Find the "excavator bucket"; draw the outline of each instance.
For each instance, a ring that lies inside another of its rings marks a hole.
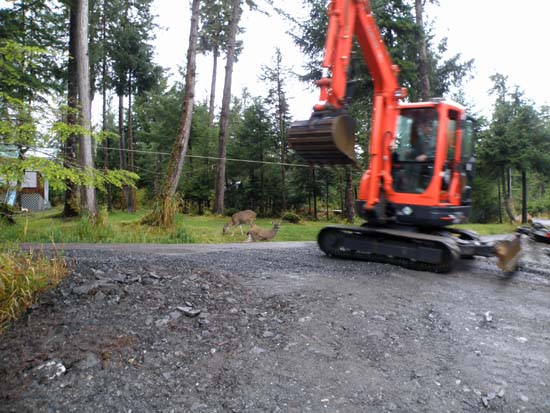
[[[309,163],[313,164],[328,165],[340,165],[351,164],[358,166],[354,151],[355,143],[355,139],[356,123],[354,119],[346,115],[337,115],[339,116],[321,117],[313,116],[310,120],[293,122],[289,130],[288,139],[289,146],[293,149],[303,158]]]
[[[502,240],[497,242],[494,247],[496,255],[498,259],[497,265],[502,271],[507,272],[513,272],[517,270],[518,262],[520,255],[521,245],[520,238],[519,234],[510,239]]]

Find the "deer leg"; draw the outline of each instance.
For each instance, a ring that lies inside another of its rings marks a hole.
[[[242,227],[242,224],[239,225],[239,226],[241,233],[241,235],[245,235],[244,234]]]

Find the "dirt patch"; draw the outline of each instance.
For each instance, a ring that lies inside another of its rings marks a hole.
[[[445,275],[416,272],[387,265],[327,259],[312,243],[211,246],[133,246],[66,249],[67,258],[73,263],[72,275],[47,295],[4,335],[0,344],[0,411],[76,411],[81,412],[144,411],[247,411],[428,411],[550,411],[550,337],[548,332],[550,279],[545,272],[550,262],[545,246],[526,241],[525,271],[504,279],[491,260],[481,259],[463,262],[455,272]]]

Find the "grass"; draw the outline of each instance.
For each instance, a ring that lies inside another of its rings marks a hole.
[[[60,218],[60,210],[54,209],[44,212],[19,215],[14,226],[0,224],[0,242],[70,243],[76,242],[105,243],[218,243],[241,242],[245,240],[248,225],[243,226],[244,235],[241,236],[239,228],[235,228],[235,235],[222,235],[223,225],[228,221],[228,217],[206,215],[196,216],[177,214],[174,228],[166,229],[141,224],[140,220],[149,210],[142,210],[133,214],[119,211],[103,215],[102,225],[91,225],[86,218],[64,219]],[[315,241],[320,228],[336,222],[318,221],[303,221],[297,224],[283,222],[275,239],[277,241]],[[515,226],[510,224],[466,224],[458,227],[474,230],[482,235],[489,235],[515,232]],[[256,221],[259,227],[270,228],[272,219],[262,217]]]
[[[26,311],[29,306],[36,302],[38,295],[48,289],[55,287],[67,273],[66,261],[61,257],[50,258],[35,252],[22,252],[12,246],[3,246],[0,250],[0,334],[9,323],[15,320]]]
[[[493,235],[509,233],[514,233],[518,225],[514,224],[504,223],[502,224],[467,224],[457,225],[457,228],[473,230],[481,235]]]
[[[140,219],[150,211],[145,210],[132,214],[124,212],[115,212],[108,214],[102,225],[91,225],[86,218],[60,219],[60,210],[54,209],[49,211],[19,215],[16,219],[16,224],[11,226],[0,224],[0,242],[10,242],[21,243],[25,242],[48,243],[53,242],[57,244],[79,242],[104,243],[220,243],[241,242],[246,239],[246,232],[250,226],[243,225],[244,235],[241,236],[239,228],[235,228],[235,235],[222,235],[222,228],[229,218],[221,216],[213,216],[209,215],[195,216],[178,214],[174,228],[166,229],[141,224]],[[327,221],[306,221],[299,224],[283,223],[275,239],[277,241],[304,241],[315,240],[317,234],[321,228],[327,225]],[[272,219],[268,218],[259,218],[256,223],[259,227],[270,228]]]

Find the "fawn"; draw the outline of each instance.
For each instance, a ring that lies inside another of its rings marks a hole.
[[[254,224],[250,229],[247,234],[248,238],[245,242],[261,241],[268,240],[272,240],[277,233],[280,227],[280,222],[272,222],[273,228],[268,230],[259,228]]]

